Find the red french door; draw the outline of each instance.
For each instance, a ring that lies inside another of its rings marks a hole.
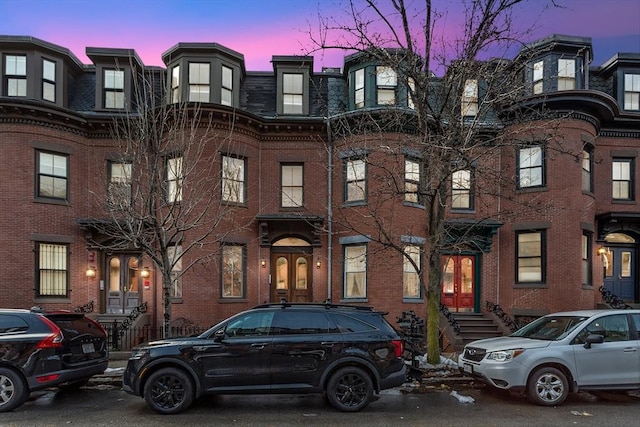
[[[443,268],[441,301],[451,312],[470,311],[474,311],[475,265],[475,257],[468,255],[448,255],[442,257]]]

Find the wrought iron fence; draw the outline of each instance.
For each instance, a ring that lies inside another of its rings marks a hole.
[[[107,323],[101,323],[107,332],[107,340],[108,348],[113,351],[127,351],[144,342],[163,338],[163,327],[157,327],[146,326],[138,327],[123,327],[123,323],[115,321]],[[207,329],[196,325],[187,325],[185,326],[175,326],[171,328],[169,336],[173,337],[197,335],[203,332]]]

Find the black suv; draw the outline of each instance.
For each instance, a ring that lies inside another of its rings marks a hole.
[[[43,312],[35,308],[31,310],[0,309],[0,412],[10,411],[22,405],[33,391],[55,386],[63,388],[75,388],[85,384],[91,376],[104,372],[108,365],[108,354],[105,330],[96,322],[81,314],[64,311]]]
[[[341,411],[357,411],[367,406],[373,395],[381,390],[401,385],[406,379],[402,339],[385,319],[384,314],[369,307],[313,303],[280,303],[261,305],[231,317],[214,326],[199,336],[167,339],[144,344],[134,348],[123,376],[123,389],[128,393],[144,397],[150,407],[160,414],[173,414],[186,410],[196,398],[206,394],[317,393],[325,392],[328,402]]]

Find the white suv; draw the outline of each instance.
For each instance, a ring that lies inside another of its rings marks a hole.
[[[551,314],[538,319],[508,336],[480,340],[467,344],[458,361],[459,366],[465,373],[480,377],[491,386],[502,389],[519,389],[525,391],[530,400],[537,404],[546,406],[559,405],[564,401],[570,391],[587,390],[625,390],[640,389],[640,310],[586,310]]]

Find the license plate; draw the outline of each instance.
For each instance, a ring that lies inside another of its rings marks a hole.
[[[95,348],[93,343],[83,343],[82,346],[83,353],[91,353],[95,352]]]
[[[466,362],[463,366],[463,369],[465,373],[473,374],[473,365],[471,365],[467,363]]]

